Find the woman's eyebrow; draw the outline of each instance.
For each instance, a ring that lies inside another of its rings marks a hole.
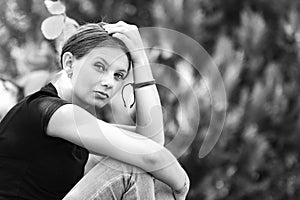
[[[96,57],[96,59],[98,59],[102,61],[102,63],[103,61],[105,65],[109,66],[108,62],[103,58],[101,57]],[[122,72],[127,73],[127,70],[123,69],[120,69],[116,70]]]
[[[96,59],[100,59],[103,63],[104,62],[105,65],[109,66],[109,65],[107,61],[101,57],[96,57]]]
[[[127,73],[127,70],[121,69],[120,69],[117,71]]]

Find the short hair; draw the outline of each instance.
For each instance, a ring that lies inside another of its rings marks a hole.
[[[84,56],[90,52],[95,48],[100,47],[115,47],[119,48],[124,51],[127,57],[129,62],[128,71],[129,72],[131,65],[131,58],[130,53],[128,48],[123,41],[107,33],[107,31],[102,27],[107,23],[103,22],[98,23],[90,23],[80,26],[77,30],[63,45],[60,57],[60,63],[62,68],[62,57],[65,52],[69,52],[73,54],[77,60]]]

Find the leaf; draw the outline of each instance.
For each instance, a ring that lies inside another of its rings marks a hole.
[[[56,2],[50,0],[46,0],[44,1],[46,8],[47,6],[47,10],[53,15],[56,15],[65,13],[66,8],[64,4],[60,1],[56,1]]]
[[[41,27],[42,35],[43,33],[44,37],[50,40],[56,39],[62,32],[64,25],[64,16],[62,15],[55,15],[57,16],[52,16],[47,18],[42,22]]]

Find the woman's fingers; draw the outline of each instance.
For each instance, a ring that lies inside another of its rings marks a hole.
[[[106,27],[104,28],[109,34],[118,32],[123,33],[125,33],[131,30],[126,29],[125,27],[120,27],[116,26],[114,27]]]
[[[105,27],[124,27],[128,29],[137,29],[137,26],[132,24],[128,24],[122,21],[119,21],[119,22],[112,24],[106,24],[102,26]]]
[[[123,41],[128,48],[130,52],[133,62],[134,62],[144,56],[144,48],[142,40],[138,29],[137,26],[128,24],[122,21],[120,21],[114,24],[107,24],[102,27],[106,30],[106,31],[114,37],[115,37]]]
[[[140,35],[136,32],[134,30],[130,30],[125,27],[121,26],[112,26],[108,27],[105,27],[105,30],[109,33],[107,34],[112,34],[113,37],[116,37],[123,41],[129,48],[134,48],[136,45],[136,48],[140,48],[140,46],[137,42],[139,41],[140,37]]]
[[[136,30],[130,29],[128,29],[124,27],[108,27],[110,28],[105,28],[105,29],[108,33],[109,34],[117,33],[121,33],[132,39],[134,39],[137,35],[137,34]]]
[[[121,33],[120,33],[116,32],[118,33],[113,33],[112,36],[117,38],[121,40],[127,45],[131,44],[130,43],[130,39],[125,35]]]
[[[134,39],[131,37],[135,37],[138,31],[138,30],[137,26],[133,25],[126,24],[125,22],[119,22],[115,24],[108,24],[103,26],[104,28],[108,33],[108,34],[117,33],[122,33],[126,35],[128,37]]]

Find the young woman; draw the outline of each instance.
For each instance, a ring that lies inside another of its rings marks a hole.
[[[25,98],[19,103],[5,116],[0,125],[0,199],[103,199],[154,199],[154,186],[152,176],[167,184],[172,190],[168,198],[185,199],[189,186],[188,176],[171,153],[163,147],[164,139],[162,112],[159,98],[148,60],[144,51],[141,38],[136,26],[120,22],[114,24],[88,24],[81,27],[67,40],[62,49],[61,56],[61,63],[63,70],[47,85],[37,92]],[[136,102],[136,126],[132,127],[120,125],[113,125],[96,118],[95,110],[104,107],[120,89],[132,66],[134,82],[133,84]],[[84,169],[89,153],[101,156],[110,156],[103,159],[84,176]]]

